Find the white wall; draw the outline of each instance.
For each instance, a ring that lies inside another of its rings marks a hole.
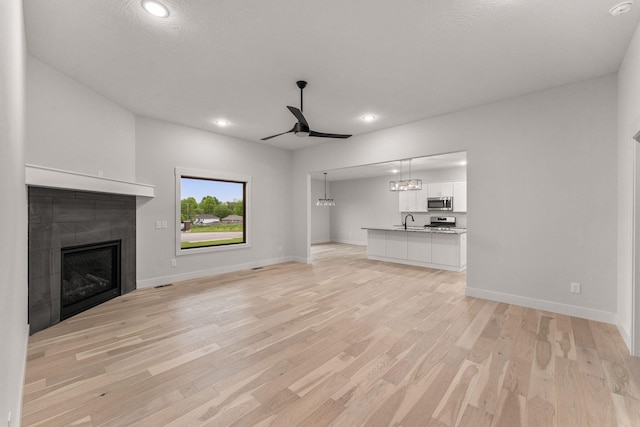
[[[616,235],[602,227],[616,217],[616,208],[602,201],[610,200],[616,186],[616,75],[602,77],[359,136],[346,141],[330,142],[294,152],[294,218],[304,218],[308,210],[304,194],[304,176],[308,171],[338,168],[398,159],[467,150],[468,207],[468,293],[579,316],[613,322],[617,308],[616,289]],[[309,260],[307,224],[299,221],[296,225],[295,256]],[[571,281],[582,283],[583,294],[576,295],[569,292]]]
[[[119,179],[129,181],[135,181],[135,121],[132,113],[59,72],[32,56],[28,56],[27,65],[27,140],[26,159],[27,163],[94,175],[98,175],[98,171],[103,171],[104,177]]]
[[[22,7],[22,0],[5,0],[0,3],[0,190],[3,200],[0,210],[0,223],[2,227],[2,244],[0,248],[0,329],[0,423],[4,426],[11,413],[11,426],[19,426],[23,377],[26,360],[26,349],[28,333],[27,316],[27,203],[24,166],[24,126],[25,80],[24,76],[25,46]]]
[[[160,121],[137,117],[136,121],[137,161],[137,178],[142,182],[153,183],[156,187],[156,197],[147,201],[140,199],[137,214],[137,274],[139,287],[152,286],[212,274],[270,264],[290,260],[292,236],[291,229],[291,152],[269,146]],[[197,169],[252,176],[251,223],[251,248],[240,248],[232,250],[175,257],[175,228],[177,224],[174,167]],[[156,220],[167,220],[169,225],[168,229],[155,229]],[[170,267],[170,259],[177,259],[177,268]]]
[[[324,180],[315,180],[311,179],[311,219],[310,223],[311,237],[311,244],[331,242],[330,227],[330,218],[333,210],[335,210],[335,207],[316,206],[316,203],[319,198],[324,198],[325,193],[325,184]],[[327,181],[326,187],[329,198],[332,196],[331,187],[331,182]]]
[[[331,241],[336,242],[363,245],[367,245],[367,233],[362,227],[389,226],[402,223],[402,216],[399,211],[399,193],[389,191],[389,181],[398,178],[397,176],[387,176],[337,181],[332,182],[332,197],[336,200],[336,204],[331,213]],[[429,182],[466,181],[466,168],[460,167],[458,168],[427,171],[413,171],[412,178],[422,179],[425,187]],[[423,225],[429,223],[429,219],[432,214],[424,213],[414,213],[415,225]],[[466,223],[466,214],[450,214],[464,218],[462,222]]]
[[[331,215],[331,240],[335,242],[362,245],[366,245],[367,239],[367,233],[361,227],[398,224],[400,220],[400,215],[398,211],[398,193],[388,191],[390,177],[376,177],[368,178],[338,181],[332,182],[332,195],[336,202]]]
[[[627,344],[631,348],[631,335],[633,331],[632,303],[634,295],[632,287],[632,223],[633,196],[634,186],[633,157],[634,135],[640,131],[640,27],[636,31],[627,51],[618,74],[618,144],[617,148],[618,190],[618,221],[617,238],[618,262],[617,266],[618,280],[617,300],[618,304],[618,326]],[[640,355],[640,325],[636,326],[635,353]],[[640,300],[636,309],[640,309]]]

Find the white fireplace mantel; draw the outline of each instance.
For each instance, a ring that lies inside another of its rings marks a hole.
[[[25,164],[25,180],[27,185],[43,187],[96,192],[118,194],[147,197],[151,198],[155,196],[155,186],[86,174],[77,172],[68,171],[30,164]]]

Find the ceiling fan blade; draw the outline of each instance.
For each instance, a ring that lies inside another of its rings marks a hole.
[[[297,118],[299,122],[303,124],[304,124],[308,129],[309,125],[305,118],[300,110],[294,107],[288,106],[287,107],[292,114]]]
[[[345,139],[350,137],[353,135],[339,134],[333,134],[310,131],[308,136],[317,137],[332,138],[336,138]]]
[[[279,136],[289,133],[293,132],[295,128],[295,127],[290,130],[286,132],[281,133],[274,135],[263,138],[260,139],[263,141],[265,141],[273,138]]]

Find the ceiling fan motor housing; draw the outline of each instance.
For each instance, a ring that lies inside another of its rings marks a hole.
[[[299,123],[296,123],[293,129],[294,134],[299,137],[304,137],[308,136],[310,132],[310,128],[303,123],[297,122]]]

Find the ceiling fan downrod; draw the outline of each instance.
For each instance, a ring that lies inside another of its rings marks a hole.
[[[303,112],[303,89],[306,87],[307,83],[308,82],[304,81],[301,80],[296,82],[297,85],[300,89],[300,111]]]

